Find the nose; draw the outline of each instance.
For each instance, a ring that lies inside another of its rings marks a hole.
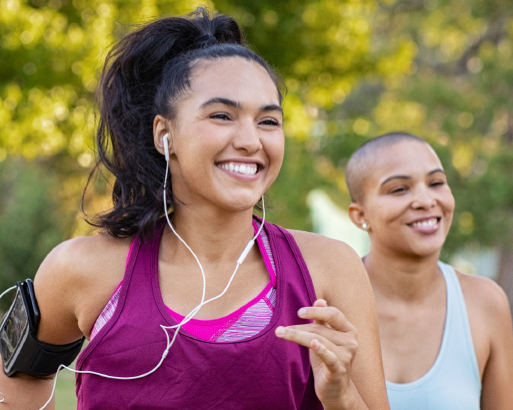
[[[257,125],[252,119],[248,118],[240,122],[240,125],[237,130],[237,133],[234,137],[233,141],[233,145],[235,149],[245,151],[249,154],[252,154],[262,149],[262,145],[260,137],[260,133],[258,129]]]
[[[435,193],[430,190],[428,186],[423,185],[417,187],[414,191],[414,196],[412,204],[412,207],[416,209],[428,209],[432,207],[436,204],[436,200]]]

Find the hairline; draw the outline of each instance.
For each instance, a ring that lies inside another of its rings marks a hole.
[[[283,97],[279,85],[280,80],[273,72],[270,66],[258,55],[243,45],[234,43],[219,43],[210,47],[216,47],[226,45],[236,46],[248,51],[251,54],[247,56],[238,54],[228,55],[220,55],[216,56],[208,55],[193,55],[200,49],[195,49],[187,53],[178,56],[175,58],[186,58],[185,62],[188,66],[189,73],[189,77],[184,85],[184,88],[178,93],[173,96],[172,100],[167,102],[167,106],[176,107],[179,102],[191,93],[191,83],[198,70],[204,69],[209,62],[215,62],[231,58],[236,59],[238,58],[252,63],[264,69],[275,86],[277,94],[279,105],[281,108]],[[163,116],[170,120],[174,120],[174,115],[165,115]],[[254,58],[250,58],[252,53]]]
[[[384,134],[369,140],[363,144],[353,153],[348,162],[346,168],[346,183],[352,202],[363,204],[365,197],[365,185],[369,176],[369,172],[362,172],[363,169],[370,169],[372,165],[368,163],[376,153],[378,149],[391,147],[405,141],[419,142],[431,147],[424,139],[415,135],[405,132],[399,131]]]

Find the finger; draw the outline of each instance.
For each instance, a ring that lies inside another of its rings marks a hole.
[[[289,327],[280,326],[276,329],[275,334],[279,337],[283,339],[288,340],[309,348],[311,347],[312,340],[316,339],[321,341],[325,346],[329,346],[329,348],[335,347],[334,344],[322,336],[317,334]]]
[[[335,373],[341,369],[340,363],[337,356],[332,349],[335,347],[330,342],[319,336],[311,333],[301,331],[287,327],[278,327],[276,330],[276,335],[281,338],[294,342],[311,349],[326,366],[330,372]]]
[[[313,306],[316,307],[328,307],[326,300],[322,299],[318,299],[314,302]]]
[[[340,368],[340,364],[338,358],[334,352],[330,350],[322,343],[317,339],[313,339],[310,348],[326,366],[328,370],[332,373],[337,373]]]
[[[342,332],[338,330],[334,329],[323,324],[313,323],[307,323],[309,324],[296,325],[288,326],[287,329],[292,329],[296,330],[310,333],[318,335],[324,337],[332,343],[337,346],[342,346],[351,347],[356,343],[355,334],[352,332]]]
[[[317,322],[322,322],[330,326],[335,329],[343,332],[347,332],[354,331],[355,327],[350,323],[342,312],[336,308],[327,306],[325,307],[317,307],[306,307],[299,309],[298,316],[304,319],[309,319],[313,320]]]
[[[314,302],[313,307],[328,307],[327,301],[323,299],[318,299]],[[315,320],[313,321],[316,323],[325,324],[325,323],[321,321]],[[328,327],[332,327],[328,324],[326,324]]]

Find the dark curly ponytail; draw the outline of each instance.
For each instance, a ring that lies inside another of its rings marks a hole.
[[[166,165],[164,157],[155,149],[153,137],[153,120],[159,114],[172,120],[176,102],[190,86],[189,81],[194,63],[201,60],[214,60],[235,56],[256,62],[266,69],[276,85],[281,100],[277,77],[263,59],[245,47],[241,30],[233,18],[223,15],[210,16],[206,9],[201,7],[188,16],[163,18],[150,23],[127,35],[110,51],[106,59],[100,82],[100,119],[97,133],[98,161],[90,176],[89,182],[102,164],[116,177],[112,191],[113,209],[96,216],[88,222],[116,237],[126,237],[136,234],[146,237],[153,231],[158,220],[163,214],[162,192],[163,174]],[[174,201],[171,184],[167,186],[167,209],[174,207]]]

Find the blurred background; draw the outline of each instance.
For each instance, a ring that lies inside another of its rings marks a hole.
[[[138,25],[159,16],[187,14],[201,4],[235,17],[244,29],[250,47],[265,58],[280,74],[288,89],[284,105],[287,142],[285,164],[269,195],[269,219],[286,227],[314,231],[347,241],[363,256],[369,244],[366,234],[351,225],[345,211],[350,202],[344,180],[344,167],[351,153],[368,138],[397,129],[420,135],[435,147],[447,172],[457,205],[453,226],[441,258],[469,273],[489,276],[504,287],[513,305],[513,7],[510,0],[213,0],[0,0],[0,291],[34,274],[45,255],[58,243],[71,237],[92,233],[79,209],[82,191],[95,160],[94,137],[96,118],[95,91],[102,63],[110,45]],[[91,214],[109,208],[109,184],[103,182],[86,194],[86,211]],[[60,377],[57,409],[74,409],[72,374]],[[4,299],[0,310],[10,302]]]

